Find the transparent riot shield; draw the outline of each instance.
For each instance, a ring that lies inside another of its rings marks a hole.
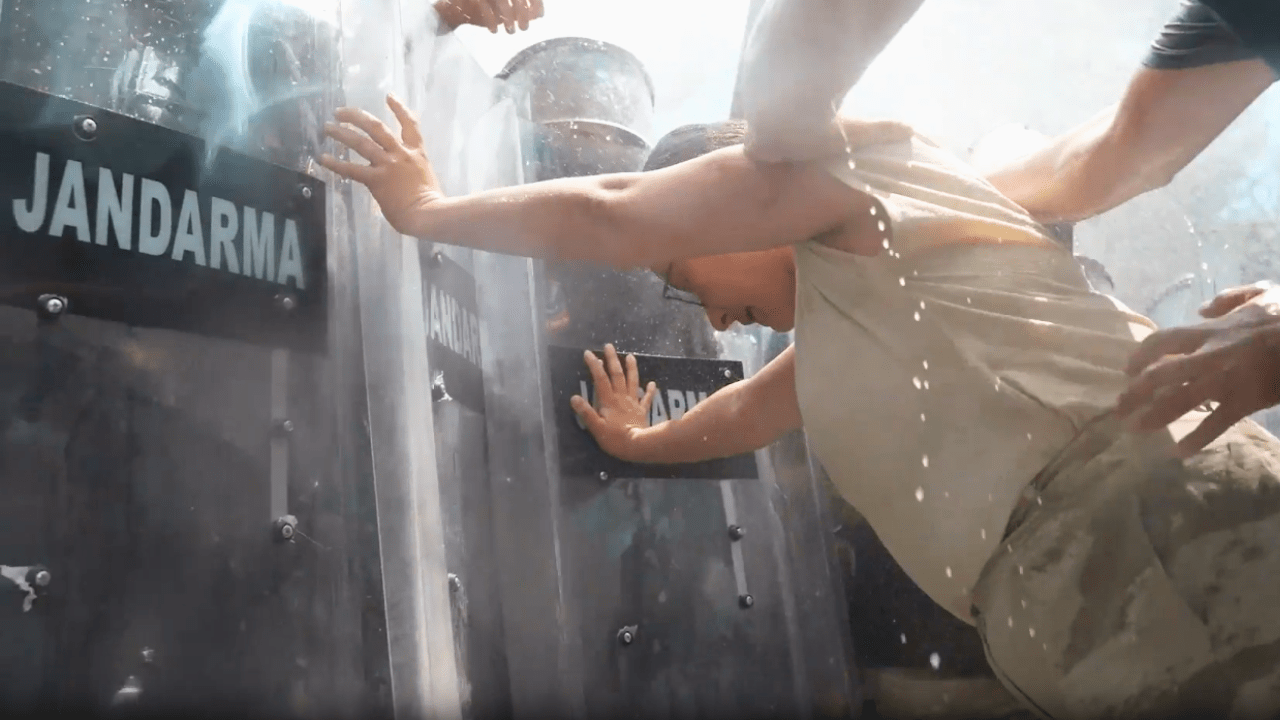
[[[0,187],[0,341],[3,345],[0,538],[0,708],[220,711],[279,716],[455,716],[461,705],[435,460],[431,398],[417,246],[391,234],[365,193],[316,173],[324,120],[342,103],[379,109],[385,90],[404,91],[404,47],[421,40],[420,74],[429,74],[437,28],[430,7],[364,0],[5,0],[0,5]],[[518,181],[519,162],[512,160],[503,183]],[[520,153],[512,130],[504,152]]]

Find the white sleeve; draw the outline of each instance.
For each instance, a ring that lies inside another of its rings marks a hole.
[[[828,133],[840,103],[863,73],[925,0],[766,0],[745,42],[735,98],[736,114],[748,123],[747,153],[766,161],[806,160],[806,138]]]

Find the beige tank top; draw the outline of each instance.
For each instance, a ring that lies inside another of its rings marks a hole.
[[[1110,298],[1092,292],[1072,255],[1049,240],[1043,229],[960,160],[918,136],[910,142],[865,148],[829,168],[841,180],[878,198],[888,216],[889,248],[876,257],[855,256],[811,241],[797,247],[796,387],[805,426],[815,451],[844,497],[863,515],[911,578],[933,599],[969,623],[970,593],[986,560],[997,547],[1012,508],[1028,482],[1086,421],[1111,407],[1124,383],[1123,368],[1132,349],[1154,326]]]

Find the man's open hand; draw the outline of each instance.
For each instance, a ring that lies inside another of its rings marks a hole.
[[[1184,457],[1195,453],[1240,420],[1260,410],[1280,404],[1280,288],[1268,282],[1226,290],[1199,310],[1208,320],[1193,326],[1164,329],[1148,337],[1132,356],[1128,369],[1132,381],[1118,401],[1118,414],[1130,418],[1131,427],[1144,432],[1159,429],[1210,400],[1218,404],[1200,425],[1179,442],[1178,451]]]

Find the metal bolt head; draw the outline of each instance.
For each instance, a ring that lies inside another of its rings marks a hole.
[[[443,264],[443,259],[444,257],[442,252],[438,251],[431,254],[430,261],[430,267],[438,267]]]
[[[731,525],[728,529],[729,538],[733,541],[739,541],[744,537],[746,533],[745,529],[737,525]]]
[[[286,312],[290,312],[295,309],[297,302],[291,295],[281,295],[277,297],[277,303],[280,308]]]
[[[64,298],[54,295],[48,295],[41,298],[42,308],[47,314],[55,316],[61,314],[66,308],[66,302]]]
[[[723,372],[725,378],[730,379],[733,377],[733,373],[730,369],[726,368]]]
[[[51,573],[46,570],[40,570],[35,574],[34,581],[37,586],[42,587],[47,587],[51,582]]]
[[[636,628],[633,626],[628,626],[618,630],[617,637],[619,643],[624,646],[628,646],[634,643],[636,634]]]
[[[296,529],[297,520],[295,516],[287,515],[277,519],[274,524],[274,530],[276,539],[281,542],[291,542],[296,534]]]
[[[754,599],[752,595],[748,594],[744,594],[739,597],[739,605],[744,609],[751,609],[754,605]]]
[[[606,471],[602,471],[598,473],[598,478],[601,483],[607,483],[611,480],[609,475]]]
[[[91,117],[83,117],[76,123],[75,128],[78,135],[83,139],[92,139],[97,136],[98,126],[95,120]]]
[[[461,589],[462,585],[460,577],[453,573],[448,573],[448,583],[449,587],[452,592],[457,592]]]
[[[300,190],[301,196],[305,199],[310,200],[313,196],[313,191],[310,186],[303,185]]]
[[[141,658],[144,664],[153,664],[155,661],[156,652],[150,648],[144,648],[141,652]]]
[[[281,430],[285,433],[292,433],[294,429],[294,423],[290,420],[286,419],[281,421],[279,425]]]

